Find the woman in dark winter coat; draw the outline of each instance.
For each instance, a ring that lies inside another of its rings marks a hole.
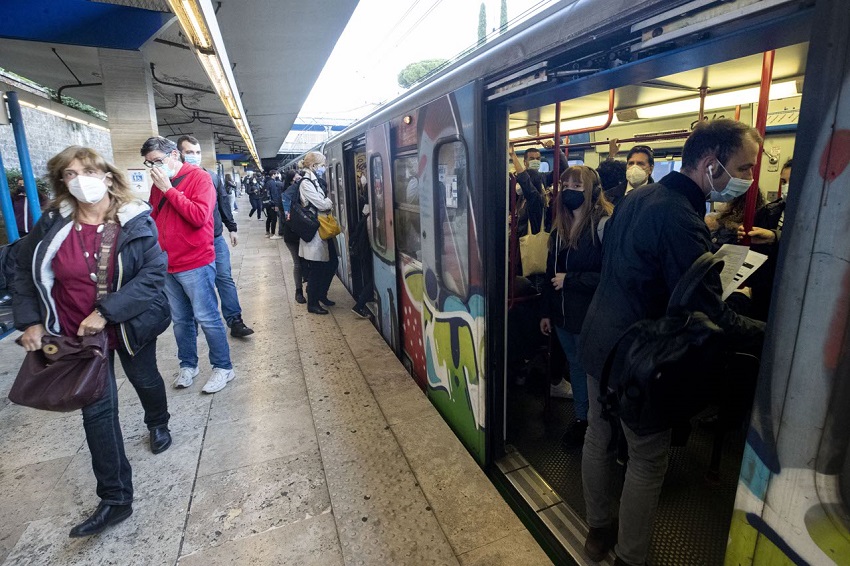
[[[164,287],[167,260],[157,241],[158,237],[148,204],[134,197],[122,172],[91,149],[71,145],[47,163],[55,198],[23,243],[17,258],[14,304],[15,325],[22,332],[21,343],[28,352],[40,349],[44,335],[83,336],[106,331],[110,347],[108,387],[101,399],[81,409],[100,501],[95,513],[70,531],[71,538],[94,535],[132,515],[133,493],[131,467],[125,455],[119,419],[113,350],[117,349],[126,373],[141,399],[154,453],[163,452],[171,443],[164,383],[156,365],[156,337],[168,327],[170,318]],[[119,230],[111,251],[107,270],[108,294],[97,300],[97,259],[103,251],[102,236],[116,224]]]
[[[544,287],[544,312],[540,324],[541,331],[548,336],[555,329],[569,364],[576,420],[565,433],[561,444],[567,449],[581,448],[587,427],[587,413],[589,404],[586,374],[580,361],[578,351],[578,341],[584,319],[599,281],[602,262],[602,236],[605,223],[614,209],[605,197],[598,174],[592,168],[585,166],[572,166],[561,175],[550,242],[550,250],[546,271],[550,284]]]

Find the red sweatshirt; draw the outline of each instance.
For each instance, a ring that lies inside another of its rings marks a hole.
[[[152,186],[150,202],[153,208],[151,215],[156,222],[159,233],[159,243],[168,256],[168,273],[179,273],[207,265],[215,261],[213,211],[216,204],[216,192],[210,176],[206,171],[199,167],[185,163],[172,180],[172,184],[180,177],[185,176],[178,185],[164,193],[156,186]],[[161,209],[159,202],[165,200]]]

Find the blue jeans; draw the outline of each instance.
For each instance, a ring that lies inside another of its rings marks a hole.
[[[214,238],[214,243],[216,256],[215,265],[216,274],[215,279],[215,284],[220,300],[222,313],[227,326],[230,326],[233,320],[237,317],[241,316],[241,307],[239,303],[236,287],[231,274],[231,269],[230,254],[227,242],[223,234]]]
[[[123,439],[119,421],[117,388],[115,383],[113,359],[110,355],[107,389],[101,399],[83,408],[82,414],[87,443],[91,453],[92,467],[97,483],[96,493],[104,503],[112,505],[125,505],[133,501],[132,470],[125,454]]]
[[[229,348],[226,335],[226,328],[219,313],[215,290],[215,281],[216,271],[213,262],[205,266],[183,272],[167,274],[165,289],[169,302],[180,363],[180,367],[198,367],[196,320],[204,332],[209,348],[209,361],[213,368],[232,369]]]
[[[586,421],[588,418],[588,408],[589,404],[588,395],[588,386],[587,375],[581,363],[578,348],[579,335],[570,333],[563,328],[557,327],[556,331],[563,350],[569,365],[570,379],[573,392],[575,418]]]

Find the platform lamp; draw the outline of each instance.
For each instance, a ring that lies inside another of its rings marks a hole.
[[[261,163],[236,85],[215,14],[215,10],[210,0],[168,0],[171,10],[177,17],[184,34],[188,38],[192,48],[214,87],[237,130],[247,146],[250,154],[259,168]]]

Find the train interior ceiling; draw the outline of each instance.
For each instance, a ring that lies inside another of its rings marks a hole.
[[[622,140],[617,159],[625,161],[627,151],[635,145],[649,145],[655,153],[654,180],[681,166],[681,150],[687,136],[699,119],[700,92],[705,86],[704,119],[733,118],[755,126],[764,54],[759,53],[614,89],[609,127],[609,90],[561,101],[561,133],[586,130],[567,137],[569,165],[582,164],[594,167],[609,156],[609,139]],[[538,334],[525,356],[508,356],[505,379],[505,455],[498,465],[504,472],[526,464],[526,479],[512,481],[525,498],[529,484],[551,490],[548,505],[559,500],[569,508],[563,512],[580,521],[585,513],[581,484],[581,448],[563,448],[562,439],[575,419],[571,400],[551,396],[549,385],[570,374],[557,339],[546,339],[538,330],[539,295],[520,298],[516,283],[508,286],[508,347],[528,347],[527,342],[512,343],[512,337]],[[691,431],[681,446],[673,446],[648,561],[656,566],[688,564],[723,564],[744,447],[747,416],[743,417],[732,432],[718,435],[710,408],[692,421]],[[775,199],[782,165],[792,155],[800,105],[808,44],[796,44],[776,50],[759,187],[769,201]],[[520,156],[530,147],[542,148],[542,136],[554,137],[556,100],[545,106],[509,114],[509,141]],[[544,149],[542,169],[553,166],[554,152]],[[509,262],[519,263],[518,245],[509,245]],[[513,229],[508,238],[518,237]]]

